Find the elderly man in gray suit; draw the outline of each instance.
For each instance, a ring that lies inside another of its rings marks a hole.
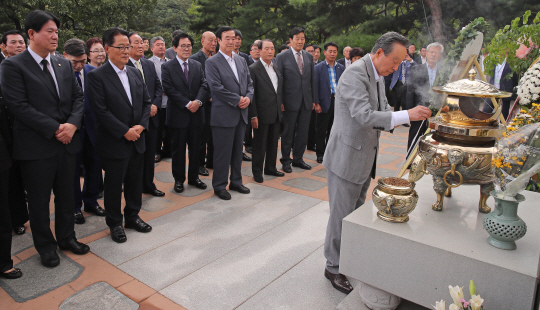
[[[214,157],[213,161],[214,171],[212,181],[215,194],[223,200],[230,200],[232,195],[225,189],[228,183],[229,169],[230,165],[230,184],[229,189],[245,194],[250,192],[249,188],[242,185],[241,167],[243,143],[246,125],[248,121],[248,112],[247,108],[253,99],[254,90],[248,67],[244,58],[234,53],[236,39],[234,29],[228,26],[221,26],[216,33],[220,48],[219,52],[206,60],[205,68],[207,81],[212,95],[212,106],[210,124],[212,131],[214,150]]]
[[[371,52],[345,70],[338,83],[335,100],[335,118],[322,165],[328,169],[328,184],[330,213],[325,242],[325,256],[327,260],[325,274],[335,288],[347,294],[353,289],[346,277],[339,273],[339,264],[342,222],[343,218],[364,204],[371,179],[375,177],[375,170],[381,130],[390,131],[395,127],[410,121],[422,120],[432,115],[428,108],[420,106],[410,110],[393,112],[386,99],[383,76],[393,73],[404,59],[407,52],[408,39],[394,32],[389,32],[379,38]]]

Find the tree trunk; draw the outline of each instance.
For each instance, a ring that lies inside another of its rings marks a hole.
[[[427,5],[429,6],[431,13],[432,20],[431,21],[430,29],[434,40],[440,43],[444,44],[446,41],[446,37],[443,31],[443,22],[441,5],[439,0],[424,0]]]

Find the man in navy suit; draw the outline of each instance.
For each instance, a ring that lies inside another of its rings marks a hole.
[[[99,205],[97,201],[99,195],[99,191],[101,174],[101,164],[99,158],[95,153],[93,142],[93,133],[95,126],[95,120],[91,111],[85,91],[86,90],[87,74],[96,67],[87,64],[87,55],[85,43],[81,40],[73,38],[66,41],[64,45],[64,58],[71,62],[79,85],[83,91],[85,100],[85,105],[83,118],[80,132],[81,146],[81,150],[77,155],[76,168],[80,167],[82,162],[84,169],[84,182],[83,189],[81,192],[80,176],[79,169],[76,169],[74,176],[74,189],[75,201],[74,220],[76,224],[85,224],[85,219],[81,211],[83,201],[85,211],[101,216],[105,216],[105,212]]]
[[[490,83],[502,91],[513,93],[515,88],[518,84],[519,80],[517,74],[513,73],[511,69],[507,63],[506,64],[506,58],[503,63],[499,64],[494,68]],[[516,98],[515,94],[511,97],[502,99],[502,113],[505,119],[508,119],[509,111],[511,104]],[[490,101],[487,102],[491,105]]]
[[[316,90],[314,99],[315,105],[315,110],[317,114],[316,119],[316,147],[317,162],[322,163],[327,141],[329,137],[334,117],[334,103],[337,86],[340,77],[345,69],[343,65],[335,61],[338,53],[338,45],[333,42],[327,42],[324,46],[325,61],[315,66],[315,80]]]

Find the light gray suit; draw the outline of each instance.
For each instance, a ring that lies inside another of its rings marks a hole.
[[[378,151],[380,131],[391,131],[392,111],[386,99],[383,77],[377,84],[371,59],[368,54],[348,67],[339,80],[335,100],[335,118],[322,165],[328,169],[328,184],[330,213],[325,242],[325,256],[327,260],[326,269],[333,273],[339,273],[339,262],[342,222],[343,218],[359,207],[364,204],[370,183],[370,176],[374,175],[375,163]]]

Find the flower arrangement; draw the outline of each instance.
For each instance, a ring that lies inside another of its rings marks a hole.
[[[448,309],[451,310],[482,310],[484,301],[476,292],[476,288],[474,284],[473,280],[471,280],[469,286],[469,290],[471,298],[468,302],[464,298],[463,288],[458,286],[453,287],[449,285],[449,291],[452,298],[453,302]],[[432,306],[437,310],[446,310],[445,300],[440,300],[442,301],[437,301],[435,306]]]
[[[531,107],[533,103],[540,103],[540,62],[536,62],[530,69],[526,71],[524,75],[520,81],[520,85],[518,88],[518,95],[520,99],[519,102],[522,106],[527,107]]]

